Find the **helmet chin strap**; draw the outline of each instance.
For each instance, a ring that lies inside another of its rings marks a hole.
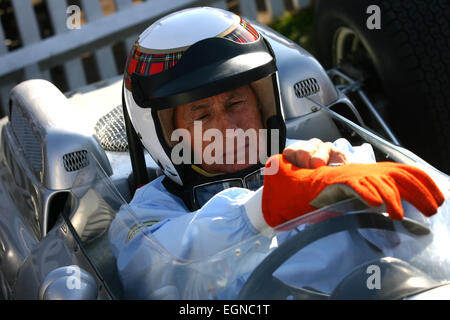
[[[202,168],[198,166],[194,165],[192,165],[191,168],[198,173],[204,176],[209,177],[213,177],[223,175],[223,173],[210,173],[206,171]]]

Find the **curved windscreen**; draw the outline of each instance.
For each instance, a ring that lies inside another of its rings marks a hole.
[[[419,289],[405,292],[412,294],[450,281],[450,234],[448,225],[450,220],[450,203],[449,199],[439,208],[439,212],[431,218],[425,218],[412,206],[404,201],[405,219],[400,222],[387,219],[384,207],[369,208],[356,199],[349,199],[315,211],[266,232],[244,239],[236,238],[232,245],[216,246],[216,252],[211,252],[197,242],[194,247],[183,241],[183,235],[177,235],[181,240],[176,247],[169,245],[153,234],[164,222],[141,220],[139,212],[134,212],[123,199],[117,187],[103,171],[96,160],[91,157],[90,165],[80,171],[73,193],[73,199],[68,205],[67,212],[89,258],[108,285],[115,297],[134,299],[251,299],[331,298],[338,289],[344,292],[360,268],[364,281],[363,286],[377,286],[377,280],[369,270],[377,270],[377,263],[389,264],[393,261],[411,271],[416,279],[414,285]],[[186,216],[185,233],[210,232],[195,223],[199,212],[193,212]],[[211,241],[221,241],[212,232]],[[381,273],[388,269],[380,264]],[[221,219],[220,214],[215,219]]]

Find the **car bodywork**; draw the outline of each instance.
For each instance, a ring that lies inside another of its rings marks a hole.
[[[94,128],[100,119],[121,104],[121,78],[115,78],[64,95],[50,83],[42,80],[31,80],[20,84],[11,91],[9,117],[1,120],[0,214],[0,299],[34,299],[43,298],[42,287],[51,272],[61,267],[74,265],[80,267],[92,276],[98,287],[98,299],[122,298],[113,287],[121,287],[117,280],[115,262],[110,254],[100,257],[108,267],[99,267],[91,253],[101,251],[101,246],[108,246],[108,242],[102,239],[91,252],[82,244],[90,239],[99,240],[114,216],[93,193],[86,208],[80,208],[74,193],[84,180],[100,166],[120,195],[127,203],[132,197],[130,178],[132,170],[128,152],[105,150]],[[358,124],[358,113],[350,100],[335,87],[327,73],[313,56],[294,43],[265,26],[257,24],[257,28],[270,42],[276,55],[283,106],[288,138],[297,139],[306,139],[317,137],[327,142],[343,137],[355,142],[369,142],[375,147],[378,159],[419,164],[448,184],[449,177],[433,168],[411,152],[387,141],[368,129]],[[153,177],[161,174],[157,166],[147,154],[147,166]],[[79,213],[68,218],[61,213],[66,209]],[[347,112],[354,122],[331,110]],[[94,213],[95,218],[90,217],[86,212]],[[91,154],[97,161],[90,160]]]

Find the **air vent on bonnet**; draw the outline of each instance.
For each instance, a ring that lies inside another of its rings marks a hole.
[[[122,105],[119,105],[101,118],[99,120],[95,126],[95,135],[99,141],[104,150],[111,151],[122,152],[126,152],[128,149],[128,142],[127,138]]]
[[[72,188],[78,176],[77,171],[92,164],[91,154],[97,160],[108,175],[113,174],[107,157],[97,140],[92,135],[92,128],[88,120],[91,113],[72,104],[62,93],[58,88],[48,81],[39,79],[33,79],[21,83],[11,90],[10,97],[10,123],[5,128],[11,131],[11,137],[16,138],[8,142],[13,150],[17,150],[15,156],[22,163],[30,168],[36,179],[35,183],[39,184],[38,189],[44,188],[48,190],[66,190]]]
[[[296,83],[294,86],[294,90],[297,97],[299,98],[303,98],[314,94],[320,91],[320,87],[316,79],[314,78],[309,78]]]
[[[82,151],[78,151],[70,153],[64,155],[63,158],[64,167],[66,171],[71,172],[76,171],[88,166],[89,165],[88,152],[85,150],[80,150]]]
[[[47,234],[48,227],[52,225],[52,218],[50,211],[52,200],[61,191],[65,192],[84,182],[80,177],[78,170],[86,168],[84,178],[95,177],[97,167],[93,161],[97,161],[105,174],[109,176],[113,173],[107,156],[97,140],[92,135],[92,128],[88,120],[92,113],[82,108],[73,105],[61,91],[51,83],[45,80],[34,79],[22,82],[13,88],[10,93],[10,107],[9,122],[2,127],[2,147],[7,146],[10,151],[7,155],[9,169],[14,171],[14,182],[19,186],[23,186],[28,193],[30,201],[30,211],[26,212],[26,216],[34,217],[37,221],[36,228],[41,228],[35,232],[43,237]]]
[[[15,136],[23,151],[25,157],[28,163],[33,170],[37,177],[42,169],[42,155],[41,142],[39,136],[31,129],[29,122],[25,118],[21,111],[17,110],[19,109],[15,107],[11,109],[10,121],[12,130]]]

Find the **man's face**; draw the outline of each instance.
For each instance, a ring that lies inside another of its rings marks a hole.
[[[186,129],[190,132],[192,151],[202,156],[206,147],[215,141],[203,141],[202,137],[206,130],[211,129],[217,129],[222,133],[223,141],[223,164],[217,163],[207,164],[203,159],[202,168],[209,173],[232,173],[246,168],[254,164],[250,162],[249,152],[258,152],[259,141],[255,144],[249,144],[247,140],[245,147],[245,163],[241,164],[238,163],[238,154],[243,152],[238,149],[236,137],[226,136],[226,129],[241,129],[245,131],[249,129],[254,129],[257,133],[263,128],[260,112],[258,108],[258,101],[250,86],[246,85],[236,89],[222,93],[218,95],[179,106],[175,109],[174,116],[174,125],[176,129]],[[202,136],[194,136],[194,121],[202,122]],[[231,164],[226,161],[226,145],[233,142],[232,155],[228,154],[233,160]]]

